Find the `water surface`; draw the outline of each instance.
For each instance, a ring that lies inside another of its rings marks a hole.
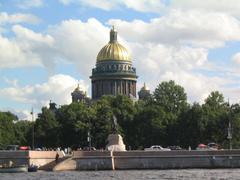
[[[186,169],[182,170],[144,170],[110,171],[75,171],[53,172],[44,172],[44,171],[32,173],[0,173],[0,180],[110,180],[114,179],[121,180],[144,180],[151,179],[149,180],[160,179],[165,179],[170,180],[174,179],[195,180],[233,180],[240,179],[240,169]]]

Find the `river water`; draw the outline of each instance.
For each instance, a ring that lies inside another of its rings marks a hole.
[[[0,173],[0,180],[110,180],[114,179],[119,180],[144,180],[165,179],[170,180],[174,179],[195,180],[240,180],[240,169],[186,169],[182,170],[144,170],[110,171],[75,171],[53,172],[43,172],[45,171],[30,173]]]

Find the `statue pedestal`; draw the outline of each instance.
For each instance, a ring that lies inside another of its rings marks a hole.
[[[108,137],[108,144],[106,145],[106,149],[110,151],[126,151],[125,144],[123,142],[122,136],[119,134],[110,134]]]

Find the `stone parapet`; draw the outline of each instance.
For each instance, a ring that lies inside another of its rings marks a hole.
[[[51,170],[53,167],[55,171],[62,170],[110,170],[145,169],[168,169],[191,168],[240,168],[240,150],[221,150],[217,151],[150,151],[127,151],[123,152],[111,151],[74,151],[72,157],[61,158],[62,156],[61,152],[59,152],[60,158],[59,164],[56,165],[55,160],[56,151],[0,151],[0,162],[1,164],[9,162],[11,160],[15,165],[32,164],[38,165],[40,169],[47,170]]]
[[[114,151],[109,153],[105,151],[101,152],[73,152],[79,156],[74,155],[74,158],[77,163],[77,170],[95,170],[114,169],[118,170],[137,169],[170,169],[193,168],[240,168],[240,150],[220,150],[218,151],[150,151],[130,151],[120,152]]]

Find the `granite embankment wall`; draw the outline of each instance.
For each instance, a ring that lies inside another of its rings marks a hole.
[[[111,152],[107,151],[101,152],[90,152],[78,151],[74,152],[72,159],[67,161],[71,162],[75,161],[75,169],[72,165],[73,170],[110,170],[114,169],[118,170],[133,169],[165,169],[188,168],[240,168],[240,150],[230,150],[232,151],[224,150],[219,151],[156,151],[152,152],[148,151],[137,151],[115,152]],[[64,167],[59,166],[57,170],[64,170]],[[63,165],[67,168],[67,162]]]
[[[45,170],[50,170],[56,165],[55,160],[56,155],[56,151],[0,151],[0,164],[8,164],[10,160],[11,161],[12,161],[14,165],[29,165],[33,164],[39,166],[41,170],[42,169]],[[59,154],[59,158],[62,158],[63,156],[62,152],[58,152]]]
[[[0,165],[6,164],[8,165],[10,160],[11,161],[15,164],[13,165],[24,165],[28,164],[28,151],[0,151]]]
[[[38,166],[40,168],[38,169],[47,170],[52,170],[52,168],[56,165],[55,161],[56,153],[58,152],[54,151],[27,151],[29,152],[28,157],[29,165],[33,164]],[[59,154],[59,158],[60,160],[63,156],[63,153],[59,151],[58,154]]]
[[[61,159],[63,156],[61,152],[58,152],[60,156],[60,162],[56,165],[55,161],[56,151],[0,151],[0,164],[8,163],[10,160],[16,165],[26,165],[33,164],[38,165],[40,169],[47,170],[53,170],[57,171],[62,170],[110,170],[141,169],[165,169],[188,168],[240,168],[240,150],[222,150],[218,151],[156,151],[152,152],[148,151],[131,151],[121,152],[99,151],[75,151],[72,157],[66,157]]]

